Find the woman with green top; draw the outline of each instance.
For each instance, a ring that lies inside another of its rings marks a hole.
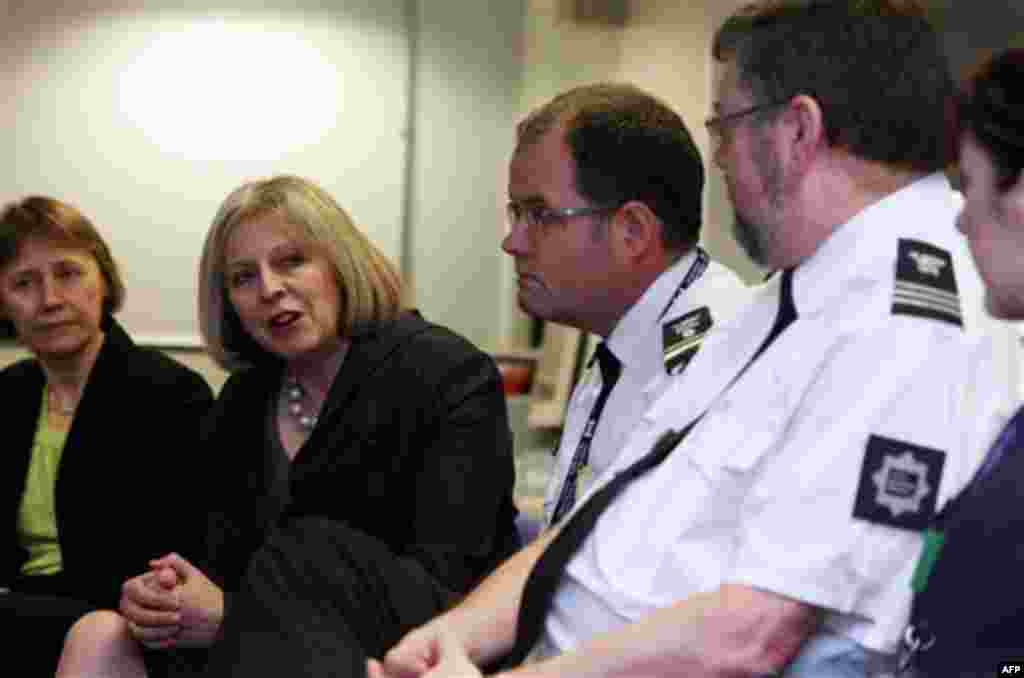
[[[31,197],[6,207],[0,215],[0,332],[25,347],[32,356],[0,370],[0,401],[4,419],[0,458],[0,515],[7,523],[0,536],[0,626],[19,629],[18,636],[30,642],[5,644],[5,660],[26,675],[53,675],[66,631],[78,617],[92,609],[117,605],[122,582],[168,550],[195,552],[206,507],[200,496],[185,489],[200,434],[200,421],[212,403],[212,391],[201,376],[156,351],[137,347],[111,315],[121,307],[125,294],[122,278],[107,246],[88,219],[70,205],[51,198]]]

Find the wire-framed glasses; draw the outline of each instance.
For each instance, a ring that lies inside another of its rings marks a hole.
[[[780,100],[760,104],[744,109],[730,113],[713,116],[705,120],[704,125],[708,132],[711,139],[717,142],[722,140],[722,132],[726,125],[734,122],[753,114],[776,107],[782,106],[789,102],[789,98]]]
[[[534,232],[543,226],[561,224],[575,217],[591,216],[611,213],[619,209],[620,205],[610,206],[589,206],[558,208],[549,207],[541,203],[509,201],[506,206],[506,223],[509,231],[518,224],[523,224],[529,232]]]

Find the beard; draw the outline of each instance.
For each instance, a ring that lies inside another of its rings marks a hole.
[[[778,249],[779,226],[767,223],[768,219],[751,220],[734,207],[733,235],[739,245],[753,262],[762,267],[772,268],[772,249]],[[751,159],[760,177],[762,186],[763,202],[769,208],[773,215],[781,215],[783,207],[783,170],[766,137],[761,136],[754,145]]]
[[[762,230],[737,212],[734,216],[732,231],[734,238],[740,247],[754,263],[762,267],[766,266],[765,257],[766,253],[761,234]]]

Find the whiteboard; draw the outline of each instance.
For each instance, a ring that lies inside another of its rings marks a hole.
[[[5,204],[29,194],[50,195],[74,204],[96,224],[123,270],[127,290],[126,305],[117,317],[138,341],[163,346],[200,345],[196,312],[197,269],[204,236],[220,201],[243,181],[287,172],[318,182],[344,206],[363,230],[397,264],[401,248],[410,60],[406,2],[399,0],[271,1],[233,0],[209,11],[207,2],[96,0],[80,3],[34,0],[8,4],[0,55],[0,82],[8,93],[0,111],[0,143],[6,161],[0,164],[0,196]]]

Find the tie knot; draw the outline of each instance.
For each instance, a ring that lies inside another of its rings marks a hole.
[[[621,364],[618,359],[607,346],[605,342],[601,341],[594,352],[602,375],[602,381],[610,387],[613,386],[620,376],[621,370]]]

